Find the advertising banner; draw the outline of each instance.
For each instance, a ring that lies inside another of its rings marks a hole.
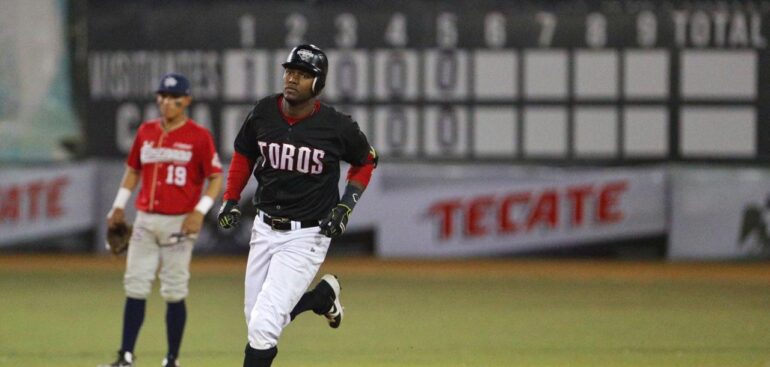
[[[90,229],[94,224],[93,206],[98,197],[94,194],[95,184],[95,166],[91,164],[65,166],[52,166],[30,169],[17,169],[0,171],[0,247],[12,243],[61,234],[66,234]]]
[[[476,178],[456,181],[434,176],[431,183],[424,182],[411,188],[403,186],[395,190],[384,190],[379,202],[378,255],[385,257],[454,257],[505,254],[552,248],[578,246],[592,241],[617,240],[636,236],[664,234],[666,230],[665,177],[662,169],[645,169],[639,170],[597,171],[593,172],[564,170],[541,178],[516,179],[491,178],[478,174]]]
[[[667,220],[664,200],[665,170],[661,168],[641,169],[622,169],[610,173],[599,169],[546,169],[537,167],[433,165],[417,164],[389,164],[378,168],[350,220],[347,233],[352,234],[371,231],[375,234],[374,242],[376,255],[386,257],[454,257],[505,254],[584,245],[602,241],[620,240],[665,233]],[[237,230],[225,231],[217,228],[216,217],[219,201],[207,215],[196,248],[196,252],[242,252],[246,250],[255,211],[250,202],[256,186],[252,178],[243,192],[240,204],[244,215]],[[99,164],[97,179],[101,186],[95,224],[97,231],[97,249],[103,248],[105,227],[104,218],[113,199],[124,168],[121,161]],[[134,220],[133,195],[127,207],[127,219]]]
[[[723,259],[766,258],[770,250],[770,171],[755,169],[713,169],[655,168],[614,170],[519,168],[500,166],[467,166],[387,165],[379,168],[351,220],[349,232],[374,230],[376,254],[383,257],[458,257],[512,254],[669,234],[668,256],[672,259]],[[0,247],[19,242],[97,229],[97,245],[103,245],[104,219],[123,171],[122,162],[106,163],[91,162],[79,165],[0,171]],[[208,215],[196,250],[205,252],[242,251],[248,240],[254,211],[249,202],[255,187],[252,181],[243,193],[244,221],[238,231],[224,232],[216,228],[216,207]]]
[[[733,259],[766,258],[770,255],[770,169],[690,169],[682,168],[671,171],[671,225],[669,239],[669,259]]]

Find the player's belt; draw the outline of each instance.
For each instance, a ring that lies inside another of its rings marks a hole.
[[[259,210],[259,216],[261,220],[275,230],[294,230],[304,228],[308,228],[320,226],[318,220],[293,221],[288,218],[280,217],[276,217],[270,216]]]

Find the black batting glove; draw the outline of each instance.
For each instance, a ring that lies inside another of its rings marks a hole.
[[[336,205],[320,223],[320,233],[328,237],[333,238],[338,237],[344,233],[352,209],[346,205],[341,203]]]
[[[226,229],[231,229],[237,227],[239,223],[241,215],[241,212],[238,206],[238,202],[233,200],[226,200],[220,208],[218,215],[218,223],[221,228]]]

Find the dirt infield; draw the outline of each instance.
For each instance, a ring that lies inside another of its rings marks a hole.
[[[482,277],[505,278],[540,278],[560,280],[584,280],[637,281],[641,282],[665,280],[738,282],[770,284],[770,262],[691,262],[683,263],[581,260],[541,260],[519,259],[487,260],[441,260],[431,261],[409,260],[384,260],[366,257],[349,258],[329,258],[323,266],[323,270],[353,275],[368,276],[416,277],[433,278]],[[0,270],[22,271],[122,271],[125,263],[125,257],[83,255],[0,255]],[[192,270],[194,274],[225,274],[242,273],[245,265],[245,257],[207,257],[199,256],[193,259]]]

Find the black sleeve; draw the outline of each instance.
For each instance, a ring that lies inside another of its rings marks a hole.
[[[245,119],[238,134],[235,139],[234,144],[234,150],[250,159],[256,160],[260,155],[260,151],[257,142],[256,115],[257,107],[255,106]]]
[[[366,163],[369,152],[371,148],[364,133],[360,129],[358,123],[354,121],[348,116],[343,116],[344,122],[342,132],[342,139],[344,147],[344,151],[341,159],[355,166],[361,166]]]

